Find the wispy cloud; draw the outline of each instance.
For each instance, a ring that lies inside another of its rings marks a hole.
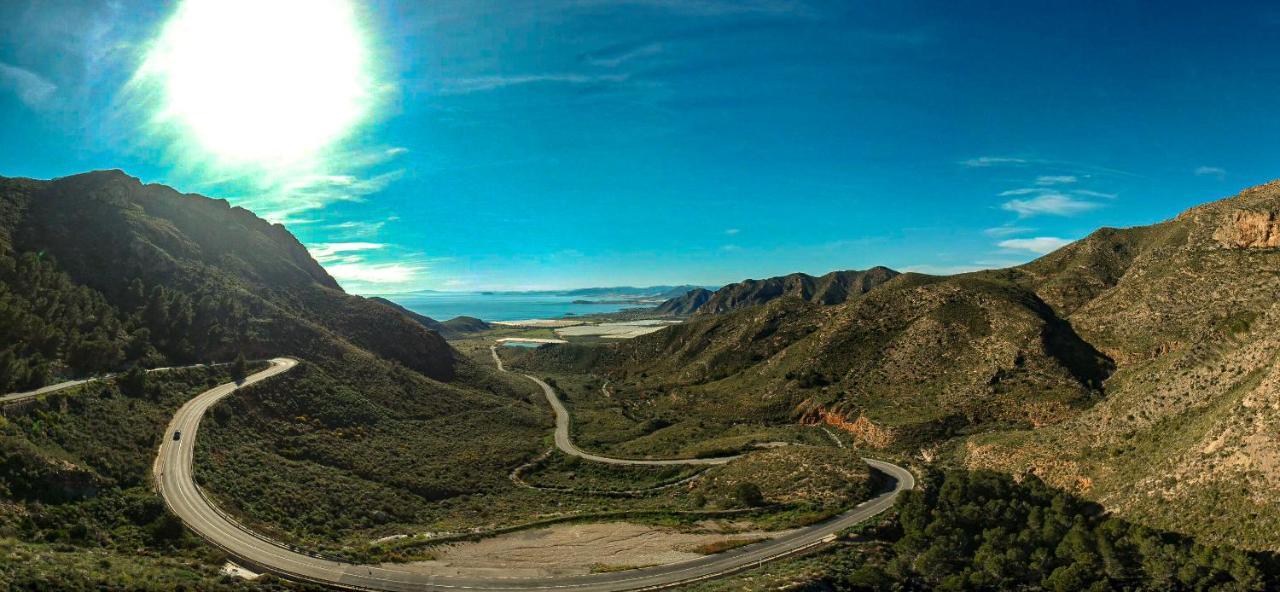
[[[318,209],[337,202],[362,202],[366,197],[384,191],[389,185],[405,175],[405,169],[398,169],[369,177],[363,177],[352,174],[329,174],[317,173],[285,178],[259,195],[237,201],[270,221],[283,223],[296,223],[298,214]]]
[[[1036,237],[1032,238],[1009,239],[1001,241],[996,245],[1002,248],[1012,250],[1027,251],[1039,254],[1047,254],[1073,242],[1067,239],[1056,237]]]
[[[344,261],[359,260],[361,256],[352,254],[375,250],[380,250],[386,247],[384,243],[361,242],[343,242],[341,243],[321,243],[308,245],[308,250],[316,261],[322,264]]]
[[[1114,177],[1141,177],[1141,175],[1120,169],[1070,161],[1038,158],[990,156],[982,156],[958,162],[962,166],[969,168],[987,168],[1003,166],[1010,167],[1018,167],[1035,166],[1050,169],[1053,173],[1042,175],[1040,178],[1061,183],[1068,178],[1076,178],[1074,182],[1079,180],[1081,176],[1086,177],[1096,175]]]
[[[1001,208],[1007,211],[1015,212],[1022,218],[1045,214],[1050,215],[1069,216],[1099,208],[1100,204],[1090,201],[1078,199],[1061,193],[1050,192],[1041,194],[1031,199],[1013,199],[1002,204]]]
[[[1033,187],[1031,188],[1020,188],[1002,191],[997,195],[1003,197],[1029,195],[1033,195],[1046,192],[1046,189],[1039,187]]]
[[[1221,167],[1211,166],[1199,166],[1194,171],[1195,176],[1212,176],[1221,180],[1225,178],[1227,171]]]
[[[664,46],[660,43],[655,42],[633,47],[625,47],[620,49],[589,54],[583,58],[592,65],[610,68],[614,68],[633,60],[659,54],[664,50]]]
[[[41,109],[49,107],[49,103],[57,89],[56,85],[34,72],[23,68],[0,62],[0,85],[14,93],[23,103],[34,109]]]
[[[996,238],[1010,236],[1017,234],[1021,234],[1034,231],[1033,228],[1010,225],[1003,225],[997,227],[987,228],[982,232],[987,236]]]
[[[1070,184],[1076,183],[1079,179],[1074,175],[1045,175],[1037,177],[1035,184],[1043,186]]]
[[[370,242],[313,243],[307,247],[311,254],[326,270],[330,275],[349,291],[360,293],[395,291],[420,287],[424,274],[429,268],[428,260],[420,256],[397,256],[395,261],[382,261],[370,260],[371,255],[380,254],[384,257],[389,255],[384,251],[397,250],[392,244]]]
[[[388,222],[399,219],[395,215],[382,220],[354,220],[331,224],[328,224],[322,227],[327,230],[334,231],[335,236],[341,238],[364,238],[376,236]]]
[[[702,16],[707,17],[749,14],[777,15],[810,17],[816,14],[814,9],[806,2],[795,0],[573,0],[575,5],[593,7],[626,5],[643,7],[692,16]]]
[[[630,77],[626,74],[591,74],[569,73],[552,73],[548,74],[503,75],[462,78],[442,81],[437,88],[437,93],[443,95],[457,95],[488,91],[502,88],[534,84],[558,84],[581,85],[624,82]]]
[[[724,231],[725,234],[731,236],[736,235],[740,233],[740,229],[736,228],[729,228]]]
[[[326,265],[325,269],[332,277],[349,290],[359,293],[369,291],[369,287],[398,286],[415,283],[426,269],[425,267],[399,263],[346,262]]]
[[[1031,162],[1022,158],[1010,157],[982,156],[962,161],[960,165],[971,168],[984,168],[1002,165],[1024,165]]]

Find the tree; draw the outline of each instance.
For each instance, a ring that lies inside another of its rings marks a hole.
[[[120,384],[122,391],[127,395],[136,397],[144,393],[146,388],[146,371],[139,365],[134,364],[122,378]]]
[[[735,489],[735,498],[742,504],[749,507],[757,507],[762,506],[766,503],[758,485],[751,482],[740,482]]]
[[[234,380],[240,381],[246,378],[247,374],[247,362],[242,351],[240,352],[232,363],[231,374]]]

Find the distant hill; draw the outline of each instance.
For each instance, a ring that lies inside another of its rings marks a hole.
[[[712,298],[713,292],[704,288],[696,288],[680,295],[669,299],[654,309],[658,313],[663,315],[682,316],[687,316],[691,315]]]
[[[720,314],[764,304],[779,298],[791,297],[825,305],[844,303],[897,276],[899,272],[880,266],[863,271],[851,270],[833,272],[817,277],[799,273],[759,280],[750,279],[723,287],[710,294],[704,294],[705,290],[691,290],[670,299],[658,307],[658,311],[675,315],[706,314]]]
[[[452,339],[464,336],[468,334],[486,330],[490,328],[489,324],[475,317],[460,316],[445,322],[441,322],[413,311],[385,298],[379,297],[370,297],[369,299],[389,307],[407,316],[418,323],[448,339]]]

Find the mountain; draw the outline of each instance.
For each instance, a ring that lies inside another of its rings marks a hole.
[[[759,280],[750,279],[722,287],[700,304],[694,305],[694,301],[704,297],[701,293],[692,290],[659,305],[659,310],[688,310],[695,314],[721,314],[763,304],[779,298],[792,297],[824,305],[840,304],[857,297],[898,275],[895,270],[878,266],[864,271],[836,271],[817,277],[799,273]]]
[[[374,539],[370,533],[395,521],[417,531],[472,511],[472,505],[451,515],[455,503],[502,498],[514,490],[508,472],[537,454],[550,422],[530,382],[459,354],[436,332],[384,303],[346,294],[287,229],[225,202],[142,182],[119,171],[100,171],[48,181],[0,178],[0,382],[4,394],[71,377],[123,370],[133,365],[161,366],[285,356],[300,360],[291,371],[241,390],[214,405],[191,445],[202,490],[243,523],[256,525],[274,538],[334,555]],[[154,590],[243,588],[223,581],[219,564],[169,511],[154,489],[152,470],[157,445],[178,407],[213,386],[233,380],[229,367],[205,366],[97,381],[4,407],[0,425],[0,523],[9,552],[39,561],[0,561],[0,579],[16,589],[89,590],[104,586]],[[474,326],[472,319],[447,322],[449,331]]]
[[[1192,209],[1168,221],[1136,228],[1105,228],[1030,263],[1016,267],[944,277],[899,274],[858,298],[839,303],[841,289],[822,292],[802,276],[724,288],[683,325],[606,347],[558,346],[524,353],[524,367],[568,367],[608,375],[613,396],[659,415],[696,423],[710,418],[765,419],[776,422],[821,421],[849,431],[862,445],[982,469],[1035,474],[1053,484],[1103,502],[1111,510],[1159,527],[1259,549],[1280,548],[1280,376],[1280,181]],[[794,297],[776,296],[787,285]]]
[[[713,292],[704,288],[695,288],[676,297],[672,297],[656,307],[655,311],[659,314],[677,316],[690,316],[713,296]]]
[[[448,381],[454,375],[455,355],[440,336],[403,320],[397,312],[363,298],[346,294],[289,232],[223,200],[182,194],[161,185],[146,185],[120,171],[100,171],[48,181],[0,178],[0,275],[9,290],[5,297],[9,307],[58,324],[68,317],[57,303],[39,302],[44,297],[66,298],[75,310],[102,310],[101,314],[82,313],[77,326],[43,329],[51,334],[5,340],[14,345],[5,350],[7,382],[31,369],[25,387],[49,380],[51,374],[73,374],[116,369],[135,361],[158,364],[226,360],[242,351],[251,357],[304,353],[318,348],[330,353],[351,345],[399,362],[434,378]],[[49,293],[51,283],[66,287]]]
[[[428,329],[437,333],[447,339],[452,339],[473,333],[489,329],[490,325],[482,320],[472,317],[460,316],[445,322],[441,322],[413,311],[385,298],[375,296],[368,299],[389,307],[403,314]]]

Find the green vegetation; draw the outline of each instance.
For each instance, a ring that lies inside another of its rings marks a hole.
[[[739,504],[748,507],[759,507],[765,505],[765,500],[760,490],[759,486],[752,482],[746,481],[742,481],[737,484],[734,489],[734,497]]]
[[[902,494],[893,513],[862,527],[853,540],[814,557],[787,561],[721,581],[692,586],[695,591],[792,589],[885,590],[1141,590],[1272,590],[1280,573],[1278,557],[1198,544],[1193,539],[1146,528],[1107,515],[1100,506],[1047,486],[1031,476],[1019,484],[1008,477],[988,472],[949,471],[930,475],[919,490]]]
[[[167,371],[148,375],[140,385],[133,371],[117,380],[88,384],[7,407],[0,423],[0,499],[8,500],[0,506],[0,582],[8,589],[98,590],[100,586],[146,590],[203,589],[219,590],[243,588],[217,573],[225,559],[186,531],[151,488],[151,465],[166,426],[176,409],[193,395],[231,379],[225,366]],[[272,584],[263,589],[280,589]]]

